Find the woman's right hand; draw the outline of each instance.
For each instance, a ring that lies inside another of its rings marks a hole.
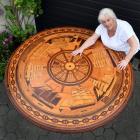
[[[81,47],[75,50],[71,53],[74,57],[75,56],[78,54],[80,54],[80,56],[81,56],[84,50],[85,49],[89,47],[95,43],[96,41],[100,36],[95,33],[93,33],[93,35],[86,40],[82,45],[83,46],[79,46]]]
[[[80,48],[75,50],[71,53],[73,56],[79,55],[77,54],[80,54],[80,57],[82,55],[83,51],[84,50]]]

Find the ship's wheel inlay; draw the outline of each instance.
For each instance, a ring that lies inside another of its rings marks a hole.
[[[92,71],[92,64],[90,60],[87,56],[84,55],[80,56],[78,55],[74,57],[73,55],[72,57],[71,51],[62,51],[55,54],[55,55],[51,57],[47,67],[48,68],[48,72],[53,79],[57,82],[61,84],[72,86],[70,85],[76,85],[81,83],[85,81],[90,75]],[[57,69],[58,68],[60,69]]]

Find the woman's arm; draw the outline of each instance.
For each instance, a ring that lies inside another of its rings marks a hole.
[[[138,48],[138,43],[135,37],[133,36],[127,40],[128,44],[130,45],[130,49],[128,53],[124,59],[125,60],[120,61],[118,65],[119,68],[121,69],[125,69],[127,65],[135,54]]]
[[[125,58],[125,60],[127,60],[129,62],[135,54],[138,48],[138,44],[136,39],[133,35],[130,39],[128,39],[127,43],[128,41],[128,43],[131,47],[128,53]]]
[[[80,48],[84,50],[85,49],[89,47],[94,44],[99,37],[99,36],[95,33],[85,41]]]
[[[78,54],[80,54],[81,55],[84,49],[85,49],[89,47],[94,44],[99,37],[99,35],[98,35],[95,33],[87,39],[78,50],[77,48],[76,50],[72,52],[72,56],[73,54],[74,56]]]

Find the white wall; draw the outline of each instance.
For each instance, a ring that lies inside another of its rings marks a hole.
[[[6,21],[3,13],[2,17],[0,14],[0,31],[1,33],[4,29],[5,30],[4,24],[5,25],[6,25]],[[8,4],[9,0],[2,0],[3,5],[4,4]],[[35,20],[33,20],[33,24],[35,24]],[[3,11],[5,10],[1,7],[0,8],[4,10]]]
[[[2,26],[6,24],[6,21],[4,17],[4,13],[3,15],[0,15],[0,32],[4,30],[5,28],[6,27]],[[3,5],[4,4],[8,3],[8,0],[2,0]],[[3,7],[0,6],[0,10],[1,9],[4,11]]]

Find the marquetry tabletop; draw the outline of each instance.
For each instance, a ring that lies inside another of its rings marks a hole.
[[[124,57],[124,54],[113,51],[103,46],[101,41],[97,41],[96,44],[85,50],[81,56],[79,55],[73,56],[70,52],[80,47],[83,42],[94,32],[88,29],[73,27],[61,27],[46,30],[31,37],[27,40],[14,52],[9,61],[6,72],[5,81],[8,93],[8,96],[15,107],[23,116],[39,126],[53,131],[64,132],[80,132],[92,130],[110,121],[120,113],[127,103],[131,95],[133,86],[133,75],[131,65],[128,65],[125,70],[119,70],[117,67],[118,62]]]

